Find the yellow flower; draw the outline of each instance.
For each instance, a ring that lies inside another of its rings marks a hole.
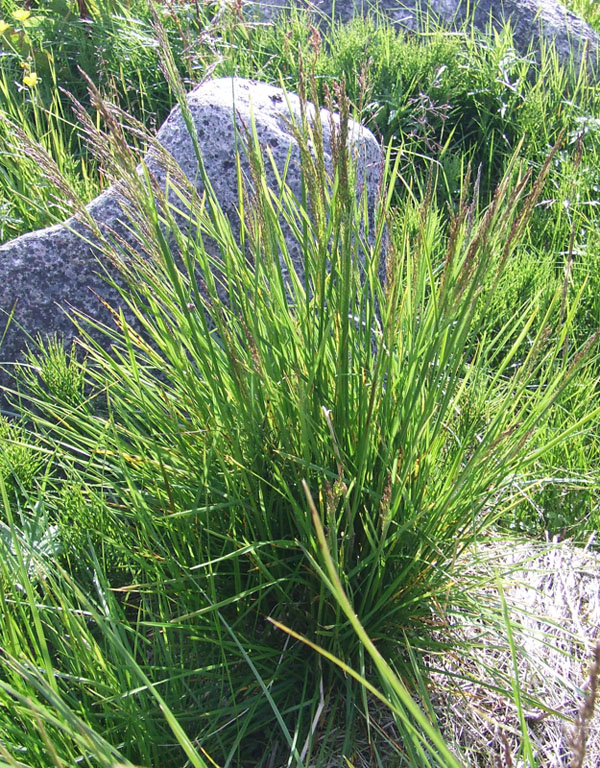
[[[31,16],[30,11],[23,9],[18,9],[12,12],[13,18],[20,22],[27,20]]]
[[[4,33],[10,26],[7,22],[1,19],[0,20],[0,35],[3,35]]]
[[[27,74],[23,77],[23,82],[25,86],[32,88],[36,87],[40,79],[35,71]]]

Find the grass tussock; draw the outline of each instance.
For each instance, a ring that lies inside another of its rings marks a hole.
[[[436,33],[418,42],[368,20],[319,31],[300,13],[268,26],[244,21],[236,7],[220,10],[195,4],[111,7],[98,3],[32,10],[4,30],[1,85],[7,165],[0,176],[4,238],[44,225],[56,216],[56,186],[42,189],[36,209],[28,195],[45,170],[21,157],[33,137],[52,158],[52,175],[84,200],[120,178],[131,227],[146,255],[105,240],[105,254],[128,281],[120,295],[136,326],[115,310],[115,325],[101,327],[78,315],[79,352],[65,350],[58,339],[40,343],[16,377],[8,416],[0,424],[0,757],[6,765],[315,766],[555,765],[547,755],[567,755],[578,767],[590,753],[596,672],[577,715],[576,688],[588,628],[560,650],[568,670],[562,677],[549,661],[547,689],[536,687],[531,637],[546,648],[556,642],[555,623],[528,622],[535,600],[511,600],[520,569],[535,570],[527,555],[510,569],[480,555],[483,540],[516,532],[586,541],[598,526],[597,425],[597,95],[582,73],[565,73],[548,52],[538,77],[502,34],[483,48],[470,38]],[[292,128],[300,149],[304,196],[296,198],[285,181],[269,187],[269,162],[251,131],[241,135],[237,164],[251,169],[248,185],[240,174],[238,238],[209,186],[201,200],[182,174],[173,173],[163,195],[135,168],[152,128],[175,102],[186,112],[185,89],[210,72],[276,80],[340,114],[332,169],[321,163],[319,124],[306,119]],[[373,216],[343,139],[350,114],[367,122],[384,140],[383,177]],[[543,740],[531,712],[551,715],[553,726]],[[74,126],[62,88],[72,92],[84,132]],[[485,750],[473,735],[482,721],[494,725]],[[447,722],[458,695],[470,703]],[[85,89],[77,66],[91,77]]]

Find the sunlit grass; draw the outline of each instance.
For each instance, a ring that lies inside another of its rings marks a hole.
[[[597,0],[565,0],[565,6],[580,16],[598,31],[600,28],[600,7]]]
[[[473,584],[502,589],[490,575],[465,577],[464,560],[478,540],[497,530],[587,538],[598,527],[597,284],[598,96],[581,80],[570,80],[549,55],[537,81],[503,36],[483,50],[471,40],[437,34],[421,45],[364,21],[317,35],[301,15],[272,28],[245,24],[234,14],[216,20],[193,4],[161,8],[171,44],[122,61],[117,42],[158,39],[143,7],[123,5],[118,15],[101,2],[90,6],[93,26],[115,44],[94,80],[150,127],[205,72],[255,74],[297,89],[302,81],[317,100],[345,76],[351,111],[386,137],[387,175],[373,230],[353,192],[304,154],[304,173],[314,192],[309,210],[284,187],[276,196],[261,184],[240,222],[244,251],[215,200],[202,209],[181,180],[177,199],[188,202],[193,239],[179,230],[169,205],[156,206],[144,181],[123,173],[136,206],[132,220],[155,259],[129,261],[124,297],[144,334],[114,327],[101,329],[112,344],[110,355],[94,341],[83,318],[78,320],[86,362],[52,340],[30,354],[11,402],[22,418],[0,422],[0,756],[6,765],[294,765],[462,765],[461,746],[438,728],[426,659],[455,651],[449,616],[460,610],[505,631],[512,661],[493,690],[516,706],[523,737],[518,757],[535,766],[518,675],[518,647],[503,599],[480,604],[471,594]],[[3,108],[8,118],[52,155],[61,174],[87,200],[120,168],[97,170],[94,152],[74,127],[63,87],[76,90],[54,64],[77,38],[83,20],[72,10],[27,31],[41,51],[50,40],[44,24],[63,24],[64,41],[51,41],[48,73],[36,65],[39,83],[14,80],[15,55],[2,58]],[[58,216],[50,187],[32,201],[45,170],[23,159],[23,142],[5,121],[7,170],[0,179],[5,203],[4,238],[44,225]],[[303,255],[304,279],[283,277],[292,260],[285,232],[292,231]],[[212,25],[192,58],[184,45],[201,21]],[[249,139],[256,179],[262,178],[258,149]],[[228,267],[214,273],[214,242]],[[174,257],[164,230],[187,257]],[[156,85],[146,78],[150,60]]]

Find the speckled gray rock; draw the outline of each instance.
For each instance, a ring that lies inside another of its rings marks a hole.
[[[356,15],[375,8],[399,26],[412,30],[418,29],[427,15],[451,28],[460,27],[470,14],[475,28],[486,33],[491,20],[493,28],[500,29],[510,20],[515,48],[523,54],[539,50],[542,41],[553,42],[560,60],[567,63],[572,55],[576,65],[580,63],[583,56],[587,57],[590,72],[597,78],[600,71],[600,37],[588,24],[557,0],[474,0],[313,0],[249,0],[249,5],[254,6],[263,18],[271,18],[280,9],[295,4],[304,7],[312,7],[329,18],[335,12],[335,17],[341,21],[346,22]]]
[[[61,225],[24,235],[0,247],[0,309],[5,313],[15,312],[0,351],[0,359],[5,364],[19,359],[28,338],[58,332],[68,343],[74,336],[74,326],[63,308],[69,305],[102,322],[111,321],[98,296],[115,306],[121,305],[118,291],[107,285],[102,275],[104,268],[117,279],[115,270],[92,244],[89,230],[73,217]],[[286,182],[297,196],[302,192],[298,149],[289,127],[290,110],[300,118],[300,101],[295,94],[284,95],[281,89],[253,81],[226,78],[212,80],[194,89],[187,97],[196,130],[205,168],[217,197],[235,232],[239,233],[238,194],[235,157],[236,135],[239,143],[239,124],[251,125],[251,114],[261,146],[268,148],[280,173],[284,167],[291,147],[291,160]],[[179,107],[172,111],[155,138],[170,154],[198,190],[202,190],[193,144]],[[369,131],[352,121],[350,128],[350,142],[358,164],[358,178],[365,181],[372,206],[379,181],[381,155],[379,145]],[[123,199],[113,186],[86,207],[103,232],[115,233],[130,245],[136,241],[128,230],[122,207]],[[331,166],[330,145],[332,116],[327,110],[320,110],[326,165]],[[164,189],[166,172],[155,151],[151,150],[143,162]],[[6,386],[9,379],[5,373],[0,373],[0,386]],[[274,174],[268,171],[270,185],[276,185]],[[0,336],[4,324],[0,315]],[[241,166],[247,169],[245,158]]]

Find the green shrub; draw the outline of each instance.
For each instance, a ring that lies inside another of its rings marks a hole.
[[[35,493],[36,483],[43,474],[47,460],[37,444],[29,438],[23,424],[16,421],[11,421],[0,415],[0,481],[6,489],[12,503],[24,503],[30,494]],[[4,512],[4,504],[0,502],[0,511]],[[6,522],[5,514],[1,514],[0,519]]]

